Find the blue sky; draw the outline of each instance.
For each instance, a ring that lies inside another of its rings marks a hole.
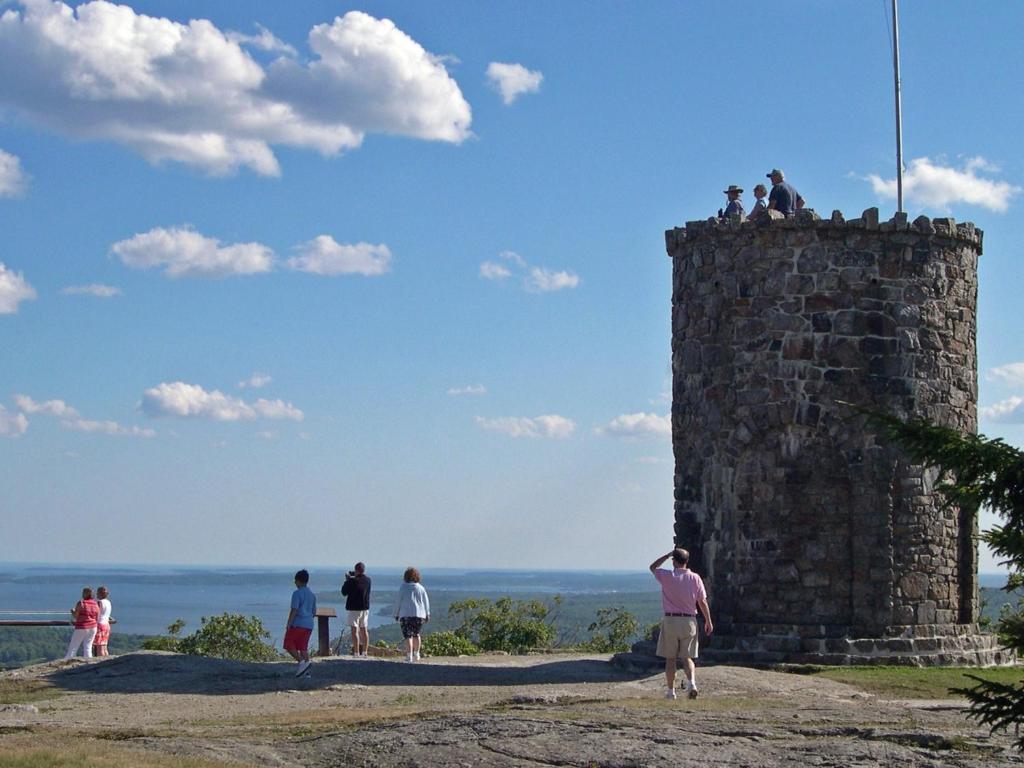
[[[668,430],[670,271],[662,231],[717,211],[728,183],[750,188],[779,166],[818,212],[895,211],[891,54],[884,2],[786,2],[733,7],[718,3],[150,2],[74,5],[0,2],[0,466],[0,560],[324,564],[362,559],[388,565],[589,568],[641,568],[671,543],[672,467]],[[901,3],[907,210],[973,221],[984,230],[978,340],[982,432],[1024,445],[1024,355],[1017,320],[1024,165],[1015,131],[1024,110],[1013,86],[1024,74],[1019,41],[1024,5],[927,2]]]

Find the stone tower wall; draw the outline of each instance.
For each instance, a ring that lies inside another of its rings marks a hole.
[[[827,221],[806,210],[793,219],[692,222],[666,233],[667,250],[673,261],[672,336],[676,541],[692,550],[696,568],[705,575],[720,633],[741,639],[771,632],[791,638],[906,636],[907,628],[966,625],[977,621],[975,520],[943,505],[934,491],[934,472],[906,462],[897,449],[880,441],[848,403],[926,419],[967,432],[976,431],[976,324],[977,268],[983,234],[972,225],[922,217],[910,224],[904,215],[879,224],[877,209],[868,209],[860,219],[845,221],[838,211]]]

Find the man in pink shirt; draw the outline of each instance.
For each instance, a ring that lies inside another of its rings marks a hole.
[[[698,657],[698,634],[696,616],[698,608],[705,619],[705,634],[710,635],[714,630],[707,602],[706,591],[701,577],[688,568],[689,553],[685,549],[677,548],[653,561],[649,568],[661,586],[664,616],[662,621],[656,653],[666,659],[665,673],[668,690],[665,698],[676,699],[674,686],[678,658],[684,658],[685,685],[689,698],[697,698],[698,692],[695,682],[695,669],[693,659]],[[659,568],[670,557],[673,563],[673,571]]]

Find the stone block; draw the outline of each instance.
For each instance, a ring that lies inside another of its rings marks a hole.
[[[916,218],[913,223],[913,228],[920,233],[927,235],[931,235],[935,233],[935,229],[932,224],[931,220],[926,216],[923,215]]]

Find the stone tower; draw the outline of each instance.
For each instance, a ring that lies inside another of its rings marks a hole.
[[[693,554],[693,567],[706,577],[717,635],[702,657],[751,662],[990,664],[1003,660],[993,637],[978,634],[976,522],[971,515],[944,505],[934,489],[935,472],[907,461],[899,449],[883,441],[847,403],[883,410],[905,417],[923,417],[968,433],[976,430],[976,325],[977,269],[983,234],[971,224],[921,217],[909,224],[905,213],[879,224],[877,208],[847,222],[837,210],[828,221],[805,209],[792,219],[693,222],[665,233],[668,253],[673,262],[672,323],[673,404],[672,425],[675,462],[675,539]]]

